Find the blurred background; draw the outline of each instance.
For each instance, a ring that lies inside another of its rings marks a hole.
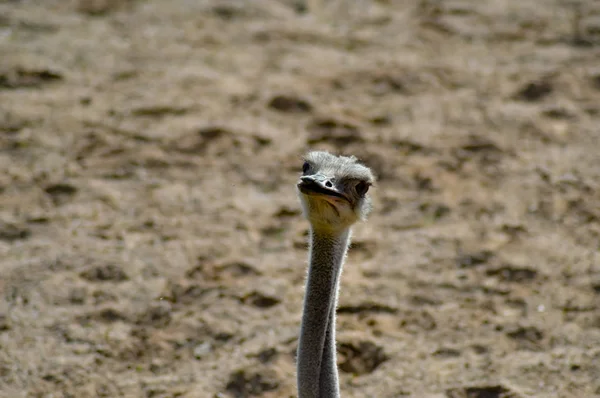
[[[600,3],[596,1],[524,0],[310,0],[142,0],[4,1],[0,4],[0,397],[296,397],[294,355],[297,344],[307,258],[307,222],[302,218],[295,188],[305,150],[316,148],[358,156],[378,174],[372,217],[357,228],[342,280],[338,316],[338,359],[343,397],[508,398],[591,397],[600,396]]]

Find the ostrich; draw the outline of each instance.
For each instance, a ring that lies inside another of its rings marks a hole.
[[[310,238],[309,265],[297,359],[298,398],[339,398],[339,388],[335,341],[335,315],[337,304],[339,279],[351,236],[351,226],[359,220],[365,220],[371,208],[370,199],[367,193],[375,178],[369,168],[357,162],[356,157],[335,156],[327,152],[313,151],[305,155],[302,173],[297,188],[304,215],[310,223]]]

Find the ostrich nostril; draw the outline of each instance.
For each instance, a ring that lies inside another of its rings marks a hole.
[[[334,186],[333,185],[330,181],[328,181],[325,183],[326,187],[330,188]]]

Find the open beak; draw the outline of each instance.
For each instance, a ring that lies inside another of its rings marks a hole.
[[[323,196],[327,197],[340,198],[349,201],[347,197],[336,189],[326,178],[319,176],[302,176],[299,183],[297,185],[298,189],[304,194],[312,196]]]

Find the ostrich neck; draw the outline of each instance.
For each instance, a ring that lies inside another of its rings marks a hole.
[[[311,228],[309,265],[301,329],[298,350],[298,392],[299,398],[328,398],[339,397],[339,392],[335,345],[335,310],[337,303],[338,284],[351,233],[349,228],[338,233],[322,232]]]

